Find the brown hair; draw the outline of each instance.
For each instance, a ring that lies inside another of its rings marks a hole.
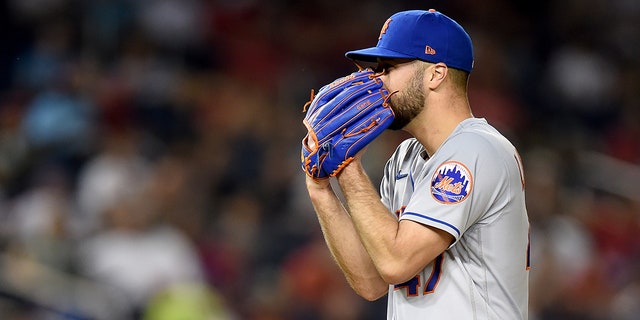
[[[448,75],[448,76],[451,80],[451,81],[455,88],[461,90],[461,92],[466,93],[468,84],[469,74],[468,72],[458,69],[453,68],[449,68]]]

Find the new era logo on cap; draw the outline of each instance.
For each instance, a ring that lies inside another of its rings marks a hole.
[[[425,48],[425,54],[431,55],[435,55],[436,53],[436,51],[434,49],[427,45]]]
[[[345,57],[355,60],[375,62],[379,58],[392,58],[417,59],[434,63],[442,62],[451,67],[471,72],[473,65],[473,51],[471,39],[465,30],[454,20],[441,13],[432,9],[428,11],[414,10],[399,12],[391,16],[382,26],[376,47],[374,47],[346,52]]]

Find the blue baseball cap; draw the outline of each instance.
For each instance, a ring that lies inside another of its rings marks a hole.
[[[391,16],[383,25],[376,46],[359,50],[349,51],[345,54],[347,58],[358,61],[376,62],[378,58],[387,58],[416,59],[433,63],[443,62],[449,67],[463,70],[470,73],[473,67],[473,48],[470,36],[457,22],[445,15],[433,9],[427,11],[421,10],[412,10],[399,12]]]

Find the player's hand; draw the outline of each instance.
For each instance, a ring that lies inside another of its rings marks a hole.
[[[338,79],[327,85],[323,86],[317,94],[312,93],[310,101],[305,105],[306,113],[303,123],[309,132],[302,140],[301,157],[301,166],[308,176],[318,179],[323,179],[336,176],[346,166],[353,160],[356,154],[377,137],[393,122],[395,116],[389,102],[391,95],[385,88],[379,74],[374,73],[372,69],[362,69],[349,75]]]

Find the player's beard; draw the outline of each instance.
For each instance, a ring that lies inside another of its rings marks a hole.
[[[418,68],[412,76],[405,90],[403,90],[391,96],[390,104],[395,116],[393,122],[388,128],[392,130],[399,130],[403,128],[417,116],[421,112],[424,107],[425,98],[422,84],[425,70],[424,68]]]

